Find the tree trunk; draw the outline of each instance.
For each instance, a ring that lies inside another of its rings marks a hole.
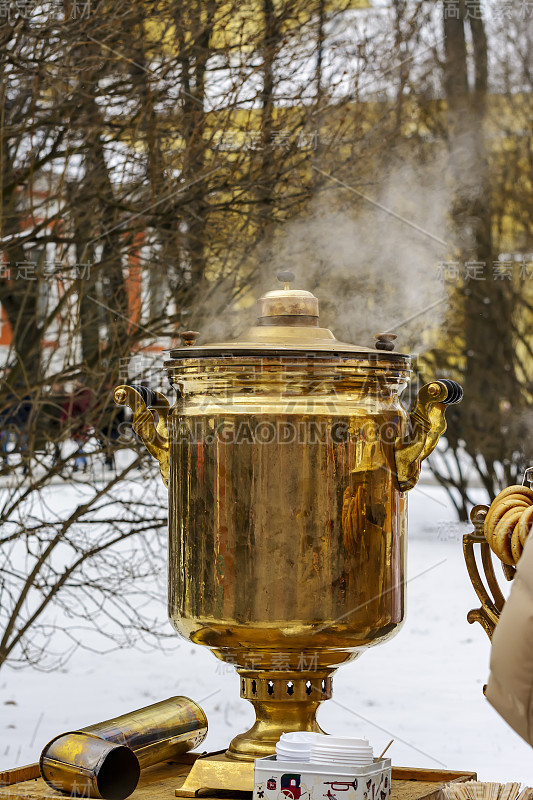
[[[464,273],[467,262],[479,262],[483,267],[483,280],[467,280],[463,287],[454,287],[454,296],[464,307],[465,358],[464,379],[465,399],[457,411],[458,438],[465,440],[467,451],[474,457],[481,452],[487,462],[504,461],[512,450],[502,427],[502,402],[513,402],[517,389],[514,362],[513,336],[510,321],[513,311],[513,295],[511,283],[496,274],[494,264],[497,255],[494,251],[492,232],[492,212],[490,178],[484,131],[484,123],[487,89],[487,40],[482,19],[466,19],[465,8],[461,9],[460,19],[452,18],[444,2],[445,64],[444,80],[447,100],[451,174],[454,194],[451,212],[457,256]],[[469,87],[465,25],[469,22],[473,46],[474,85]]]

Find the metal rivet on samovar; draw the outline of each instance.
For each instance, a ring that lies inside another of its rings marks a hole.
[[[227,766],[272,754],[282,732],[299,730],[320,731],[315,715],[320,703],[331,696],[333,672],[372,645],[387,640],[399,630],[404,616],[406,492],[417,483],[422,461],[432,452],[445,428],[445,405],[460,401],[461,391],[453,381],[437,380],[420,389],[410,416],[399,401],[411,375],[411,357],[392,350],[395,334],[378,334],[376,350],[338,341],[330,330],[320,327],[318,301],[311,292],[291,288],[295,276],[286,269],[277,275],[284,287],[266,293],[258,301],[258,322],[238,340],[173,348],[164,364],[170,383],[181,391],[170,415],[166,398],[155,392],[143,398],[133,386],[116,387],[115,399],[133,406],[133,428],[160,463],[162,477],[169,486],[169,615],[175,630],[190,641],[207,646],[222,660],[237,666],[242,695],[254,705],[257,719],[252,729],[233,738],[224,761],[218,760],[211,781]]]
[[[192,331],[185,331],[178,333],[181,339],[184,346],[193,346],[200,335],[200,332]]]
[[[379,350],[388,351],[393,351],[395,346],[394,343],[397,338],[397,335],[392,333],[381,333],[375,335],[376,341],[375,347]]]

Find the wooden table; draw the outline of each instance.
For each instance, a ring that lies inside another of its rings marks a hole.
[[[390,800],[438,800],[439,790],[446,784],[478,779],[475,772],[460,772],[399,767],[392,767],[392,788]],[[174,791],[185,779],[197,755],[186,754],[179,760],[152,766],[142,771],[139,783],[134,793],[130,796],[131,800],[174,800],[175,796]],[[53,791],[39,776],[38,765],[31,765],[0,773],[0,800],[65,800],[66,795]],[[214,796],[228,800],[246,800],[251,797],[251,792],[224,792]]]

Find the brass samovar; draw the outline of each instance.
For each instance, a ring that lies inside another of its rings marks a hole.
[[[171,409],[165,396],[140,386],[118,386],[114,394],[117,404],[128,404],[133,411],[133,428],[159,463],[162,477],[169,489],[169,617],[178,633],[196,644],[207,645],[219,659],[235,665],[240,678],[241,695],[254,705],[257,719],[250,731],[233,738],[226,757],[246,761],[273,753],[282,731],[320,730],[314,717],[319,704],[331,696],[333,671],[365,650],[394,636],[403,622],[406,544],[406,493],[418,480],[421,462],[432,452],[445,428],[445,405],[459,401],[463,392],[452,380],[437,380],[421,388],[410,416],[398,400],[411,375],[411,357],[393,351],[393,334],[380,335],[374,349],[339,342],[332,332],[319,326],[318,299],[310,292],[290,289],[291,274],[281,273],[284,287],[260,297],[258,322],[238,341],[198,345],[194,331],[181,334],[186,345],[171,350],[164,367],[177,396]]]

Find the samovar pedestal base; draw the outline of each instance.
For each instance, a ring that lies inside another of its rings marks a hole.
[[[182,787],[176,790],[176,797],[194,797],[201,789],[253,791],[254,769],[254,759],[275,754],[275,746],[283,732],[302,731],[323,732],[316,721],[316,712],[321,702],[330,698],[332,694],[332,671],[288,671],[244,670],[238,669],[241,686],[241,696],[252,703],[256,712],[256,721],[250,730],[234,737],[226,753],[196,760]]]
[[[316,712],[321,702],[330,698],[332,694],[332,670],[327,672],[309,671],[283,671],[247,670],[237,669],[240,679],[241,697],[250,701],[254,707],[256,714],[256,721],[250,730],[235,737],[232,741],[226,754],[230,760],[249,761],[275,753],[275,746],[284,732],[295,731],[308,731],[323,732],[316,721]]]
[[[252,792],[254,787],[254,762],[229,760],[225,754],[218,754],[213,756],[201,757],[195,761],[184,782],[180,788],[175,789],[175,796],[180,797],[191,798],[197,796],[199,791],[204,790],[218,791],[223,790]]]

